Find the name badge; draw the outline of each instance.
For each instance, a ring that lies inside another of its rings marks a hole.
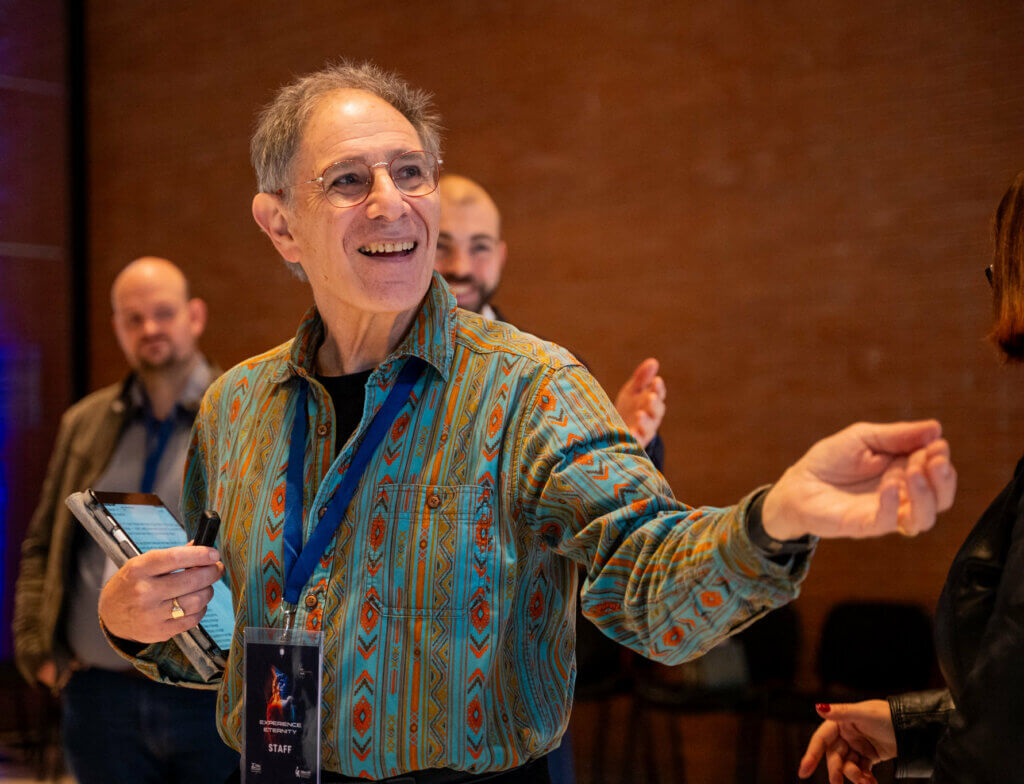
[[[320,784],[320,742],[322,639],[321,632],[246,627],[244,638],[244,671],[242,781],[254,783],[300,782]]]

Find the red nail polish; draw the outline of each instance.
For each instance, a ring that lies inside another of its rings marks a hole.
[[[819,703],[815,705],[816,710],[821,713],[828,713],[831,708],[830,704],[823,703]]]

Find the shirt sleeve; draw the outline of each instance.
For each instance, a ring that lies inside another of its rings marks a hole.
[[[629,434],[609,399],[583,366],[570,366],[546,370],[529,389],[516,443],[515,513],[549,547],[584,566],[587,575],[581,592],[581,609],[606,635],[648,657],[670,664],[694,658],[772,609],[796,597],[809,564],[809,556],[778,564],[751,541],[745,518],[754,493],[730,508],[693,508],[677,500],[664,479]]]

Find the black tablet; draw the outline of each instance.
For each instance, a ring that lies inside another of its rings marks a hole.
[[[104,523],[124,553],[130,558],[151,550],[188,544],[187,532],[156,494],[91,491],[86,494],[100,521]],[[207,607],[207,611],[198,629],[210,645],[207,649],[210,653],[226,656],[231,646],[234,624],[234,615],[230,590],[225,581],[221,580],[213,585],[214,595]]]

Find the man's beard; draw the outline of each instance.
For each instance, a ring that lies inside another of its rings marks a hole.
[[[492,299],[497,289],[497,285],[489,289],[483,283],[470,276],[458,276],[447,274],[443,276],[446,282],[450,285],[466,285],[470,286],[472,291],[475,295],[475,302],[472,303],[473,307],[471,308],[473,312],[480,313],[483,309]]]
[[[139,370],[143,372],[162,372],[172,370],[183,363],[182,359],[178,354],[172,342],[168,339],[166,342],[168,348],[165,354],[158,360],[150,360],[146,355],[146,351],[139,351],[137,357],[137,362]]]

